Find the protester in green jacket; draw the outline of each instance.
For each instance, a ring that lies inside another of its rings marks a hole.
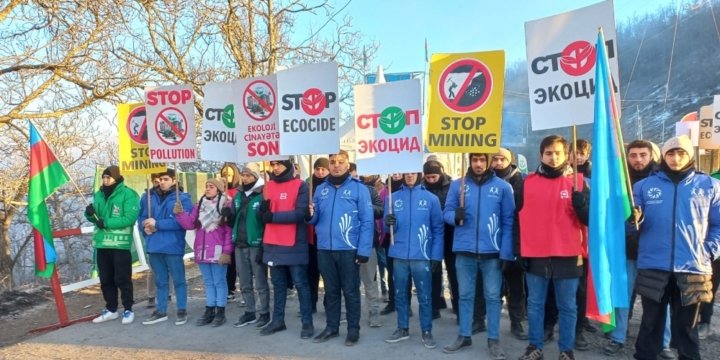
[[[103,296],[106,303],[106,308],[99,317],[93,320],[94,323],[100,323],[118,318],[118,289],[120,290],[124,311],[122,324],[131,324],[135,318],[132,310],[133,300],[132,267],[132,256],[130,251],[133,239],[133,227],[138,217],[140,211],[138,194],[133,190],[125,185],[118,166],[111,166],[104,170],[102,176],[103,184],[95,194],[93,204],[86,206],[85,217],[96,226],[93,233],[93,246],[96,250],[96,259]]]

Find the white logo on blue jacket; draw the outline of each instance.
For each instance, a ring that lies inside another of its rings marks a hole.
[[[647,193],[648,197],[652,199],[658,199],[662,194],[662,190],[656,187],[652,187],[654,188],[650,188]]]
[[[357,247],[352,245],[349,239],[349,231],[353,228],[352,223],[352,217],[346,213],[341,217],[341,221],[339,224],[340,229],[342,238],[345,243],[353,249],[357,249]]]
[[[427,205],[427,200],[425,199],[421,199],[420,201],[419,199],[418,206],[419,206],[418,210],[428,210]]]
[[[498,237],[500,230],[500,224],[499,217],[494,212],[489,219],[490,223],[487,225],[488,227],[491,242],[495,249],[499,251],[500,247],[498,243]]]
[[[492,197],[498,197],[499,195],[499,190],[498,188],[493,186],[493,187],[490,188],[489,192],[489,196]]]
[[[324,195],[328,195],[329,191],[329,190],[327,187],[325,188],[321,191],[321,195],[326,196]]]
[[[427,253],[427,245],[431,237],[429,231],[430,233],[430,228],[424,224],[419,228],[419,232],[418,236],[420,244],[420,249],[422,253],[423,256],[428,260],[430,259]]]
[[[343,191],[343,196],[347,196],[345,197],[351,196],[351,190],[347,189]]]

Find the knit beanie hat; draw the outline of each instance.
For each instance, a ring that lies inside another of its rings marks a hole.
[[[688,154],[691,159],[694,157],[694,148],[690,139],[687,135],[682,135],[669,139],[664,145],[662,149],[662,153],[663,159],[668,151],[675,149],[680,149],[684,150]]]
[[[102,176],[108,175],[114,179],[116,183],[119,182],[122,177],[120,174],[120,168],[117,166],[109,166],[103,171]]]
[[[511,151],[507,149],[503,148],[499,148],[498,152],[497,153],[493,155],[493,157],[497,156],[501,156],[505,157],[508,161],[508,162],[513,163],[514,161],[513,155]]]
[[[214,185],[218,190],[218,191],[223,192],[225,191],[226,183],[225,179],[219,178],[211,178],[207,180],[207,183],[210,183]]]
[[[426,175],[432,174],[443,175],[443,167],[438,161],[434,160],[431,160],[426,162],[423,166],[423,173]]]
[[[328,158],[322,157],[320,158],[318,158],[314,163],[313,169],[320,167],[325,169],[328,170],[329,170],[329,162]]]
[[[248,173],[257,179],[260,179],[260,169],[258,164],[256,163],[248,163],[244,165],[240,173]]]

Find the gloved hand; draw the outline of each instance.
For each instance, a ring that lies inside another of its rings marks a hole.
[[[305,213],[304,218],[306,222],[308,222],[312,219],[314,211],[313,211],[314,209],[312,205],[311,203],[311,205],[305,208]]]
[[[263,212],[267,212],[270,211],[270,199],[261,201],[259,208],[259,211]]]
[[[272,223],[273,221],[273,213],[268,211],[267,212],[263,212],[262,215],[263,223],[268,224]]]
[[[221,216],[227,218],[231,218],[232,216],[232,212],[230,208],[228,207],[223,207],[221,211]]]
[[[430,267],[431,273],[438,273],[442,271],[442,261],[432,260],[430,261],[431,265]]]
[[[506,260],[504,259],[500,259],[498,263],[498,268],[503,272],[504,272],[510,269],[513,265],[513,261]]]
[[[231,258],[229,254],[225,254],[223,253],[220,257],[218,261],[218,262],[219,265],[223,265],[231,263]]]
[[[181,203],[180,202],[176,202],[173,209],[173,213],[177,215],[183,212],[184,210]]]
[[[356,254],[355,260],[356,258],[356,264],[363,264],[368,262],[369,261],[369,257]]]
[[[96,222],[96,226],[101,229],[105,229],[105,227],[103,219],[98,219]]]
[[[529,264],[528,259],[520,256],[517,256],[516,258],[515,265],[524,272],[527,272],[528,270]]]
[[[393,227],[397,222],[396,216],[393,214],[389,214],[385,216],[384,220],[385,224],[389,227]]]
[[[636,206],[632,209],[632,213],[628,219],[628,222],[633,225],[639,223],[643,218],[644,214],[640,206]]]
[[[256,255],[255,259],[254,259],[257,264],[261,265],[265,264],[263,262],[263,253],[264,251],[262,246],[260,246]]]
[[[86,213],[88,217],[92,217],[95,216],[96,212],[94,208],[93,204],[90,204],[89,206],[88,204],[85,210],[85,214]]]
[[[461,221],[465,219],[466,212],[464,207],[457,207],[455,210],[455,224],[459,226]]]
[[[586,204],[586,200],[585,196],[582,192],[578,191],[573,191],[572,196],[572,204],[573,208],[577,210],[580,209],[584,208]]]

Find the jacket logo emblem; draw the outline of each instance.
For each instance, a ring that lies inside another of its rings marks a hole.
[[[283,200],[287,199],[287,193],[281,193],[280,195],[280,199]]]
[[[427,200],[423,199],[422,199],[420,200],[419,201],[419,206],[422,207],[427,207]]]
[[[254,203],[252,207],[254,209],[252,210],[257,210],[259,207],[260,203],[259,202],[255,202],[257,203]]]
[[[353,245],[350,241],[349,236],[349,231],[353,228],[352,224],[352,220],[351,216],[346,213],[341,218],[341,222],[339,223],[339,227],[341,232],[341,236],[344,243],[353,249],[357,249],[357,247]]]
[[[425,259],[429,260],[428,250],[428,244],[431,238],[430,232],[430,228],[424,224],[419,228],[418,239],[419,237],[420,249],[422,254]]]
[[[351,190],[347,189],[343,191],[343,195],[346,196],[350,196],[351,194]]]
[[[563,199],[567,199],[569,198],[569,194],[567,190],[561,190],[560,193],[560,198]]]
[[[647,196],[652,199],[658,199],[662,194],[662,190],[656,187],[652,187],[654,188],[649,189],[647,193]]]
[[[491,187],[490,190],[490,195],[497,195],[495,196],[499,195],[499,189],[496,187]]]
[[[696,195],[703,196],[704,194],[704,189],[700,188],[698,188],[694,186],[691,191],[691,195]]]
[[[321,192],[321,196],[322,195],[324,196],[328,194],[329,190],[328,188],[324,188]]]
[[[397,208],[401,208],[403,205],[403,201],[399,199],[395,201],[394,202],[394,206]]]
[[[467,184],[465,185],[465,189],[464,191],[466,194],[469,193],[470,189],[469,185]]]
[[[113,205],[113,212],[116,213],[120,213],[120,209],[117,205]]]

